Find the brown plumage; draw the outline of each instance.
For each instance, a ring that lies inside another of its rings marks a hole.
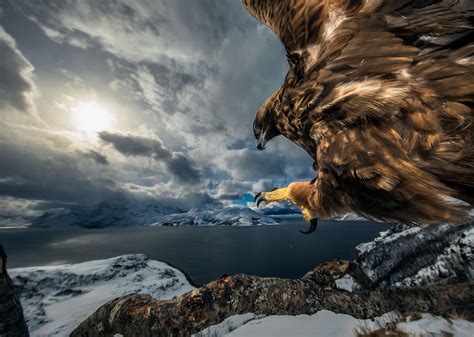
[[[458,222],[466,218],[468,207],[447,200],[451,196],[474,206],[474,1],[465,0],[242,0],[246,9],[275,32],[285,46],[290,67],[283,86],[272,95],[258,112],[254,122],[254,129],[258,148],[263,149],[267,141],[280,134],[304,148],[314,160],[318,178],[310,183],[294,183],[287,188],[259,195],[259,201],[280,201],[287,199],[300,206],[307,220],[319,217],[330,217],[350,211],[378,220],[418,224],[448,221]]]

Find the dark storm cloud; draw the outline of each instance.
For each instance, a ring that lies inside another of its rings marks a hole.
[[[235,180],[228,180],[220,182],[216,189],[216,197],[221,200],[237,200],[242,198],[244,193],[248,192],[252,190],[252,184],[248,182]]]
[[[0,163],[0,194],[15,197],[29,199],[36,199],[67,202],[83,202],[87,203],[109,199],[118,200],[126,200],[127,192],[110,179],[96,176],[90,177],[83,164],[75,157],[62,152],[52,150],[41,144],[37,146],[29,144],[13,143],[0,139],[0,152],[2,156]]]
[[[200,207],[217,202],[205,191],[195,191],[189,188],[189,183],[180,191],[176,187],[165,185],[146,187],[136,184],[122,183],[116,180],[110,170],[111,164],[104,168],[100,152],[92,150],[80,154],[76,151],[68,152],[54,146],[67,141],[56,140],[53,144],[51,138],[60,136],[37,134],[33,131],[28,132],[33,136],[29,139],[19,139],[17,131],[6,131],[0,135],[0,152],[2,156],[0,163],[0,198],[9,197],[25,205],[24,199],[45,201],[44,208],[55,208],[60,204],[68,203],[77,204],[94,204],[105,200],[120,203],[149,202],[156,205],[177,207],[185,210],[195,207]],[[187,165],[178,154],[170,160],[170,167],[185,170]],[[91,158],[98,165],[91,165]],[[119,177],[123,177],[124,173],[120,172]],[[134,148],[127,151],[134,152]],[[0,215],[5,213],[3,209]]]
[[[101,153],[94,150],[90,150],[86,151],[80,151],[79,154],[85,158],[90,159],[92,160],[98,164],[102,165],[106,165],[110,163],[109,162],[107,159],[107,157],[102,154]]]
[[[160,162],[164,163],[169,172],[178,182],[195,184],[200,182],[201,178],[201,174],[196,168],[193,162],[181,153],[172,151],[165,147],[161,141],[137,136],[120,134],[108,132],[102,132],[98,134],[102,141],[111,145],[119,152],[127,156],[132,156],[151,157]]]
[[[280,155],[272,153],[258,152],[254,150],[244,149],[245,150],[231,151],[229,156],[225,161],[225,165],[234,178],[239,179],[247,180],[267,178],[275,178],[284,176],[285,173],[286,161],[284,157]]]
[[[21,113],[34,114],[33,108],[32,97],[36,90],[34,82],[32,80],[33,67],[27,59],[19,51],[13,38],[0,26],[0,109],[14,108]]]
[[[240,0],[81,0],[7,0],[10,5],[2,22],[35,67],[42,94],[36,101],[40,116],[49,115],[52,129],[70,134],[72,143],[51,149],[43,144],[25,145],[20,135],[10,142],[17,156],[10,159],[18,165],[8,171],[0,170],[0,187],[8,188],[7,195],[53,201],[86,202],[132,198],[138,195],[151,200],[174,198],[191,207],[199,207],[214,202],[207,193],[220,200],[241,199],[243,194],[266,189],[284,180],[306,175],[306,170],[297,167],[307,164],[302,155],[286,148],[270,146],[266,152],[255,152],[251,130],[253,114],[283,79],[287,67],[282,46],[270,30],[259,24],[245,11]],[[115,132],[101,132],[99,144],[92,136],[83,140],[76,129],[68,129],[68,110],[52,111],[50,101],[63,102],[61,97],[67,95],[80,102],[80,93],[97,93],[94,99],[108,107],[116,119]],[[74,90],[62,92],[65,78]],[[56,122],[62,117],[64,124]]]

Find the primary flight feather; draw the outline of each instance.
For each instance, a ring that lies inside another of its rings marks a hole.
[[[309,233],[315,229],[319,217],[327,218],[348,212],[355,212],[369,218],[385,221],[418,224],[428,224],[446,221],[459,222],[465,220],[469,207],[451,202],[450,196],[474,206],[474,2],[469,0],[243,0],[244,6],[252,15],[270,28],[283,41],[287,54],[289,69],[284,84],[267,100],[257,113],[253,126],[258,148],[262,150],[270,139],[282,135],[302,147],[314,160],[317,179],[306,183],[292,183],[287,187],[259,194],[256,199],[259,203],[289,200],[300,207],[306,220],[312,224]]]

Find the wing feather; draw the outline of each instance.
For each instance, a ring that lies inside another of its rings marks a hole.
[[[380,219],[418,222],[461,219],[464,213],[462,209],[445,202],[442,196],[455,194],[465,200],[474,200],[472,177],[474,170],[474,66],[473,22],[474,0],[319,0],[243,0],[246,7],[254,16],[272,29],[282,41],[289,53],[297,51],[303,64],[290,69],[281,93],[277,118],[281,133],[307,150],[316,161],[319,179],[314,204],[325,215],[330,215],[332,209],[347,205],[363,214],[372,215]]]
[[[273,30],[276,35],[280,38],[288,52],[296,51],[309,45],[316,42],[320,36],[321,28],[328,17],[326,1],[318,0],[243,0],[244,7],[257,19]]]

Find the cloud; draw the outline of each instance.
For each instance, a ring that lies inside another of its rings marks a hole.
[[[224,200],[238,200],[242,198],[244,193],[251,191],[252,187],[252,183],[246,181],[232,180],[225,180],[220,182],[217,187],[215,193],[217,199]]]
[[[37,89],[33,79],[33,73],[34,69],[30,62],[26,59],[17,47],[15,40],[0,25],[0,53],[1,57],[0,68],[0,112],[5,110],[14,109],[20,113],[36,115],[35,107],[33,103],[33,98],[37,93]]]
[[[126,135],[104,131],[99,134],[100,139],[104,142],[113,146],[119,152],[127,156],[134,156],[151,157],[160,162],[164,163],[170,174],[180,183],[185,183],[196,184],[200,182],[201,178],[201,174],[196,168],[193,162],[183,154],[178,152],[174,152],[165,147],[160,140],[130,135]]]
[[[13,128],[0,134],[0,150],[2,157],[0,164],[0,194],[3,198],[7,197],[27,206],[36,205],[39,200],[49,202],[42,204],[57,208],[57,203],[86,204],[94,204],[105,200],[118,203],[152,203],[158,206],[173,206],[184,210],[194,208],[217,203],[206,191],[202,191],[198,188],[193,188],[187,184],[177,186],[176,182],[158,183],[149,187],[124,181],[134,178],[118,163],[104,166],[100,152],[93,150],[82,152],[72,150],[74,145],[62,136],[31,128],[26,133],[24,128],[17,129]],[[6,213],[2,209],[1,213],[10,218],[11,212]],[[91,166],[91,158],[96,165]],[[181,164],[178,158],[177,168]]]
[[[261,179],[252,185],[252,190],[255,194],[256,193],[267,191],[271,191],[272,189],[276,187],[274,181],[270,179]]]
[[[84,47],[92,50],[100,48],[111,54],[108,60],[116,77],[112,86],[127,84],[141,91],[139,97],[144,100],[163,127],[181,133],[190,145],[196,143],[196,137],[214,137],[219,133],[227,136],[229,143],[235,141],[235,137],[249,137],[251,121],[254,113],[265,99],[283,80],[287,67],[282,46],[270,30],[259,25],[244,9],[240,1],[228,0],[172,1],[154,0],[136,1],[126,0],[104,1],[99,4],[95,1],[43,1],[11,0],[12,6],[34,20],[52,39],[61,43],[77,45],[78,32],[87,38]]]
[[[281,155],[273,153],[258,152],[255,150],[244,149],[242,150],[238,150],[230,151],[224,162],[224,166],[229,173],[230,171],[234,179],[245,180],[265,178],[277,178],[285,175],[286,159]]]
[[[236,22],[239,17],[233,18],[232,14],[237,9],[242,10],[240,3],[231,0],[171,1],[146,0],[137,2],[129,0],[101,1],[100,5],[94,0],[75,1],[71,0],[42,0],[38,1],[18,0],[10,0],[11,5],[35,20],[49,37],[60,43],[69,43],[82,48],[90,48],[98,44],[111,54],[118,55],[132,62],[149,61],[153,62],[163,56],[179,59],[203,59],[217,47],[220,40],[225,38],[228,27],[237,26]]]
[[[109,199],[126,200],[126,191],[114,181],[100,174],[93,168],[88,167],[76,157],[50,148],[28,144],[26,148],[24,143],[13,144],[2,141],[0,145],[0,150],[2,154],[0,165],[0,194],[20,198],[68,202],[80,202],[87,203]]]
[[[141,0],[82,0],[10,0],[2,23],[15,38],[30,62],[25,59],[20,63],[25,71],[19,78],[24,85],[10,87],[15,104],[12,123],[17,124],[20,114],[30,115],[31,107],[26,105],[34,97],[33,63],[42,94],[35,102],[40,116],[57,135],[45,132],[32,135],[26,130],[0,139],[0,150],[5,150],[10,163],[0,163],[0,188],[5,188],[1,193],[22,198],[64,202],[87,203],[105,200],[148,200],[152,202],[179,203],[187,207],[198,207],[221,200],[228,203],[241,198],[243,194],[267,190],[294,180],[311,178],[311,159],[284,139],[273,141],[265,152],[255,152],[251,125],[254,114],[270,93],[282,82],[288,67],[281,44],[270,30],[257,23],[237,0]],[[74,126],[69,109],[60,109],[68,100],[75,103],[87,100],[101,102],[115,119],[112,131],[102,132],[96,137],[83,135]],[[23,58],[10,35],[9,49],[19,61]],[[4,133],[9,126],[0,124],[0,134]]]
[[[80,151],[79,153],[85,158],[93,160],[96,163],[101,165],[105,165],[109,164],[109,161],[107,159],[107,157],[102,154],[101,153],[94,150],[89,150],[87,151]]]

